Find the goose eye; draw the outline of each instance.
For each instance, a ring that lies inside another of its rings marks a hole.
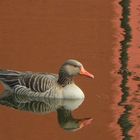
[[[74,65],[72,66],[76,67],[78,66]]]

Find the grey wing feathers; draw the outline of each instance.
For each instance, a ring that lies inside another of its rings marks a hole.
[[[40,98],[44,97],[44,92],[40,94],[40,92],[36,92],[31,90],[32,89],[26,88],[28,87],[17,85],[19,86],[15,86],[14,89],[14,94],[15,92],[14,96],[16,100],[16,101],[20,102],[24,102],[22,103],[32,101],[37,99]]]
[[[26,74],[24,75],[19,79],[20,85],[26,86],[26,87],[31,89],[32,91],[39,92],[43,92],[51,88],[56,82],[57,78],[51,75],[49,75],[36,73],[32,74],[34,73],[30,74]]]
[[[19,80],[18,82],[19,77],[23,74],[21,72],[9,70],[0,70],[0,81],[3,81],[1,82],[9,86],[10,87],[12,87],[19,84]]]
[[[16,86],[17,85],[25,86],[25,87],[29,88],[33,91],[38,92],[43,92],[47,90],[51,87],[53,86],[53,85],[56,81],[58,77],[58,76],[54,74],[38,73],[27,72],[23,73],[25,72],[20,72],[8,70],[4,71],[6,70],[0,70],[0,79],[3,83],[8,85],[8,86],[12,88]]]

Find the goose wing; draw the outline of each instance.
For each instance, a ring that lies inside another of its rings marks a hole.
[[[0,80],[5,84],[12,88],[18,85],[20,85],[28,88],[33,91],[38,92],[43,92],[51,88],[55,85],[58,78],[58,75],[54,74],[40,73],[25,72],[9,71],[11,70],[2,71],[1,69],[0,74]]]

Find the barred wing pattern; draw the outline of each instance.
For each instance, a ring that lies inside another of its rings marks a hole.
[[[0,81],[5,84],[7,88],[7,84],[10,88],[13,88],[17,85],[25,86],[25,87],[29,88],[33,91],[38,92],[43,92],[47,90],[51,87],[56,84],[56,82],[58,79],[58,75],[55,74],[41,73],[24,72],[20,72],[8,70],[0,70]]]
[[[58,76],[53,74],[52,76],[52,74],[32,73],[28,73],[23,75],[18,79],[19,84],[28,88],[32,90],[32,91],[39,92],[44,92],[48,90],[55,85],[58,78]]]
[[[14,87],[14,95],[16,100],[20,102],[26,102],[35,100],[39,100],[39,97],[41,100],[43,96],[43,98],[49,98],[47,97],[51,98],[60,97],[60,99],[62,94],[60,92],[59,94],[55,91],[57,91],[57,87],[56,86],[52,86],[52,87],[43,92],[39,92],[33,91],[29,88],[25,87],[25,86],[18,85]]]
[[[9,86],[17,96],[19,99],[18,95],[20,95],[20,98],[28,98],[28,94],[29,94],[31,98],[41,97],[45,96],[44,97],[54,98],[56,95],[56,91],[62,91],[56,89],[60,87],[58,86],[56,86],[58,78],[58,75],[54,74],[43,73],[39,73],[25,72],[26,73],[14,71],[8,70],[0,70],[0,80],[4,85],[6,89],[9,89]],[[60,94],[59,96],[61,96]]]

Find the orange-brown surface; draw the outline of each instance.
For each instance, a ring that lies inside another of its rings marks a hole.
[[[22,112],[0,105],[0,137],[4,140],[31,140],[46,139],[59,140],[57,139],[66,140],[86,140],[84,139],[93,140],[115,140],[116,138],[114,133],[114,129],[118,129],[117,123],[114,123],[114,128],[109,126],[115,120],[113,108],[114,98],[118,96],[118,90],[112,89],[115,80],[111,74],[114,67],[114,63],[112,60],[114,56],[114,46],[118,47],[115,31],[119,31],[113,27],[119,27],[113,24],[113,20],[116,13],[112,1],[108,0],[101,1],[97,0],[94,1],[90,0],[41,0],[37,1],[27,0],[7,0],[3,1],[0,1],[0,68],[27,71],[43,71],[57,73],[60,66],[66,59],[71,58],[77,59],[82,62],[87,70],[95,75],[95,79],[93,80],[82,77],[77,77],[77,84],[82,88],[86,95],[86,98],[83,104],[78,110],[74,112],[75,116],[93,117],[93,123],[87,127],[77,132],[69,133],[62,130],[59,126],[57,122],[55,113],[43,116],[39,115],[35,115],[31,113]]]
[[[140,118],[139,120],[140,116],[140,38],[139,40],[140,32],[140,18],[139,20],[140,12],[140,8],[139,1],[137,0],[132,2],[131,1],[131,5],[130,12],[131,10],[130,23],[132,31],[131,34],[132,35],[131,46],[129,49],[128,54],[129,52],[129,70],[130,70],[132,74],[129,79],[129,85],[130,95],[128,99],[128,104],[132,105],[133,107],[129,117],[133,125],[133,126],[130,132],[130,135],[133,136],[133,139],[136,140],[140,139]]]

